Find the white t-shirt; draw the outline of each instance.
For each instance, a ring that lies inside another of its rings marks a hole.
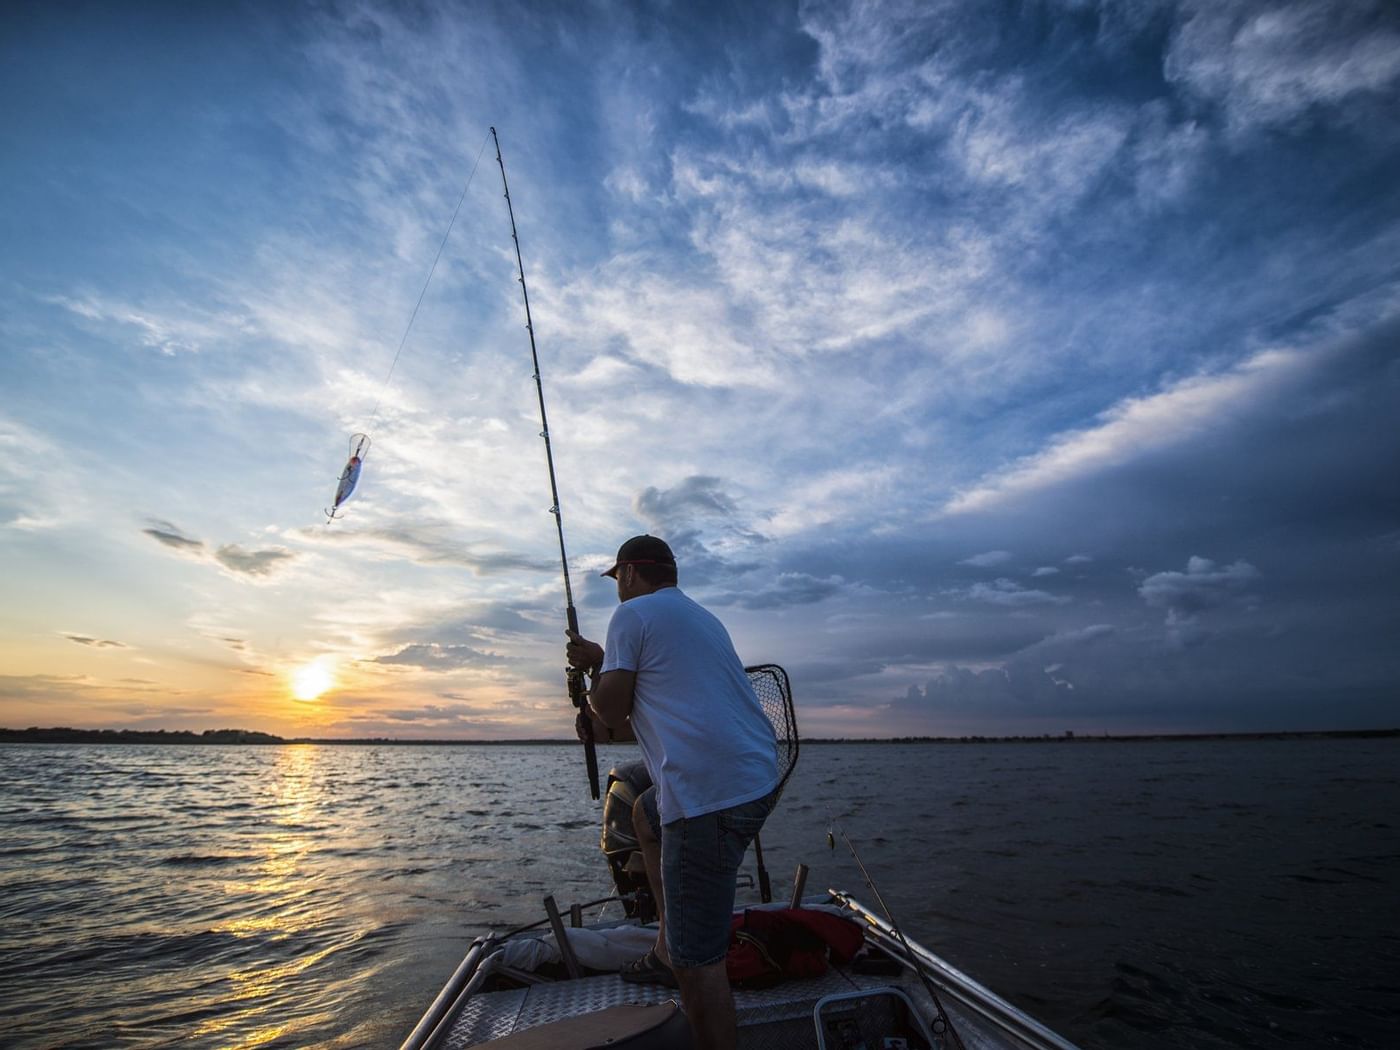
[[[718,619],[675,587],[665,587],[619,605],[609,624],[602,672],[623,669],[637,673],[631,725],[657,790],[658,811],[663,824],[695,817],[763,797],[776,788],[779,777],[776,740],[726,630]]]

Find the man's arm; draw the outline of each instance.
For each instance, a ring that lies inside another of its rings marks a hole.
[[[585,670],[595,675],[590,693],[590,706],[603,725],[612,730],[613,739],[634,739],[628,724],[633,705],[636,672],[618,669],[596,676],[596,671],[603,664],[604,650],[601,646],[571,631],[565,631],[569,638],[565,653],[571,666]],[[620,731],[626,731],[625,738]]]
[[[617,669],[603,674],[595,679],[590,694],[590,704],[600,720],[617,735],[619,730],[626,729],[631,736],[629,721],[633,706],[636,674],[632,671]]]

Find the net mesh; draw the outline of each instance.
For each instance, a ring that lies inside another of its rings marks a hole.
[[[778,761],[781,776],[778,791],[783,789],[797,762],[799,742],[789,678],[785,671],[777,665],[765,664],[745,668],[765,715],[773,727],[777,742]]]

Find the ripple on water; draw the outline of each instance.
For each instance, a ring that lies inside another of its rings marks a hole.
[[[0,987],[4,988],[7,1047],[50,1047],[56,1031],[72,1046],[393,1045],[409,1030],[476,932],[536,922],[546,892],[565,904],[604,897],[610,887],[597,847],[598,806],[585,798],[576,753],[564,748],[154,748],[0,746]],[[864,888],[849,855],[826,851],[828,819],[840,821],[909,932],[1083,1045],[1166,1050],[1190,1030],[1196,1046],[1284,1046],[1318,1030],[1352,1046],[1383,1046],[1396,1021],[1394,987],[1376,975],[1400,972],[1400,938],[1376,930],[1375,916],[1400,893],[1400,841],[1388,813],[1400,811],[1393,742],[1250,744],[1067,745],[839,746],[806,749],[763,847],[777,891],[798,860],[813,866],[808,885]],[[1318,994],[1319,962],[1328,973],[1327,995]]]

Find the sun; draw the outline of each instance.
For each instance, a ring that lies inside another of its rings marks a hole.
[[[315,699],[334,686],[334,678],[329,668],[318,660],[300,668],[292,675],[292,690],[294,698],[299,701],[309,701]]]

